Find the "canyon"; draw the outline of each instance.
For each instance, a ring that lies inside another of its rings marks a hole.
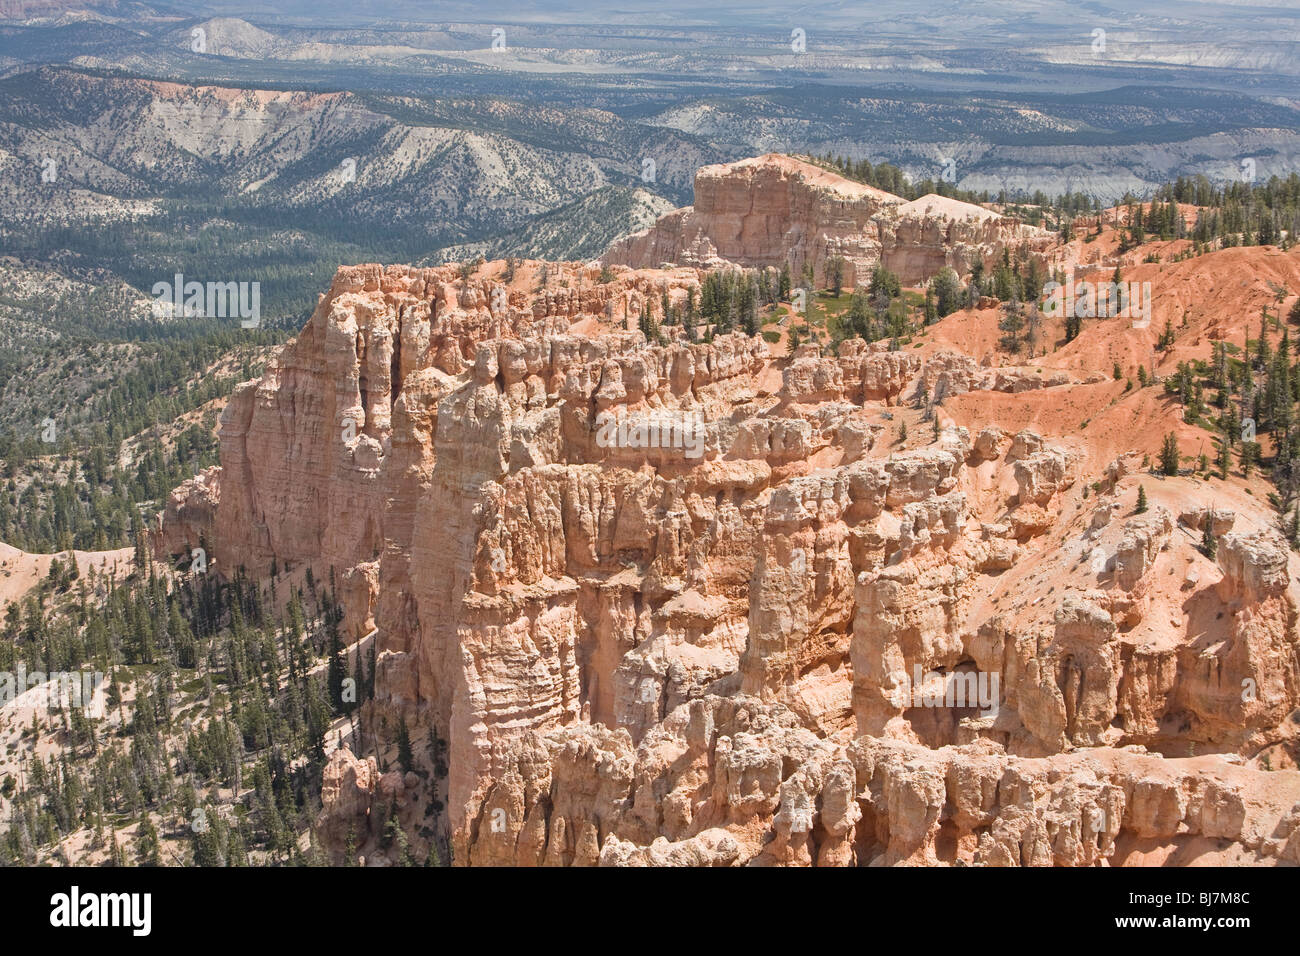
[[[1209,356],[1211,339],[1241,339],[1279,288],[1300,290],[1300,251],[1261,247],[1149,262],[1147,247],[1120,254],[1128,281],[1151,281],[1157,292],[1149,329],[1122,319],[1091,320],[1076,339],[1040,357],[1012,357],[998,350],[996,303],[949,314],[904,347],[847,337],[834,348],[732,332],[690,342],[662,311],[698,300],[707,270],[846,260],[850,285],[883,264],[910,286],[1014,252],[1051,264],[1101,268],[1097,246],[1061,239],[984,208],[928,196],[910,203],[788,157],[770,155],[698,172],[695,206],[672,212],[593,261],[341,267],[301,333],[229,399],[222,418],[220,464],[175,489],[152,532],[155,552],[179,556],[203,546],[216,574],[267,576],[273,567],[335,581],[348,641],[375,640],[375,698],[365,705],[367,757],[341,747],[327,764],[316,835],[337,860],[351,832],[371,865],[386,809],[396,812],[419,856],[438,837],[461,865],[1116,865],[1300,863],[1297,614],[1300,569],[1258,482],[1153,475],[1145,462],[1170,430],[1190,450],[1202,436],[1169,400],[1106,374],[1148,361],[1166,318],[1178,325],[1177,343],[1160,365]],[[604,416],[689,418],[704,436],[698,457],[664,442],[601,443],[598,422]],[[996,706],[917,706],[916,673],[965,682],[995,674]],[[382,767],[400,727],[446,742],[446,765],[423,776]],[[637,329],[643,312],[660,322],[661,341]],[[1199,548],[1206,520],[1217,546],[1212,560]],[[418,833],[437,802],[440,834]]]

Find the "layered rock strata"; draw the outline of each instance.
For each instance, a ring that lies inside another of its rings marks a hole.
[[[956,360],[848,340],[831,356],[809,345],[776,359],[763,340],[738,334],[652,345],[627,324],[644,307],[699,291],[700,271],[618,269],[603,282],[599,266],[525,264],[513,280],[497,262],[464,276],[454,268],[342,268],[303,331],[257,380],[237,389],[222,419],[221,468],[185,484],[169,500],[154,542],[174,554],[204,542],[222,571],[312,568],[321,581],[333,571],[351,638],[376,632],[377,674],[366,745],[388,754],[400,720],[419,741],[431,730],[447,751],[418,774],[399,775],[340,750],[329,763],[318,835],[335,854],[351,832],[363,846],[396,806],[418,854],[427,850],[425,811],[436,792],[438,828],[459,864],[635,865],[1108,864],[1187,861],[1300,862],[1300,772],[1246,764],[1263,752],[1292,753],[1299,680],[1293,559],[1264,512],[1213,517],[1218,558],[1208,561],[1185,526],[1209,520],[1194,508],[1124,509],[1119,494],[1134,483],[1130,459],[1120,458],[1094,483],[1079,448],[993,424],[974,435],[941,417],[933,434],[899,445],[889,416],[943,379],[954,392],[1021,390]]]
[[[695,176],[695,205],[670,212],[649,228],[613,244],[603,259],[608,263],[653,268],[665,263],[711,268],[729,264],[752,268],[792,266],[798,275],[809,264],[820,282],[830,259],[843,258],[847,285],[865,284],[876,265],[884,265],[908,285],[926,281],[948,266],[962,276],[978,264],[993,269],[1005,249],[1041,253],[1052,243],[1050,234],[980,206],[931,194],[910,202],[868,185],[853,182],[814,165],[777,153],[733,163],[702,167]]]

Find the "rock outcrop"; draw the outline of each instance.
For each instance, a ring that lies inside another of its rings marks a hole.
[[[997,392],[979,369],[854,340],[777,357],[761,338],[732,333],[695,343],[673,328],[658,343],[627,327],[646,303],[681,300],[702,281],[696,269],[646,270],[523,264],[513,279],[493,262],[473,271],[366,266],[341,269],[301,335],[231,400],[223,419],[220,469],[181,487],[167,504],[155,541],[171,552],[207,541],[220,572],[312,569],[321,582],[333,577],[350,641],[375,632],[375,699],[364,706],[365,752],[392,753],[397,726],[445,743],[446,756],[403,777],[340,750],[328,764],[318,834],[336,856],[350,832],[365,854],[371,808],[431,809],[411,825],[414,856],[443,839],[457,864],[584,865],[1089,865],[1213,858],[1229,844],[1234,863],[1295,859],[1300,773],[1241,765],[1264,748],[1295,746],[1290,714],[1300,702],[1295,599],[1286,544],[1273,534],[1220,527],[1216,566],[1174,520],[1186,500],[1127,515],[1119,501],[1139,480],[1128,458],[1092,483],[1080,447],[1028,428],[960,427],[943,418],[891,440],[885,422],[940,375]],[[734,210],[735,255],[768,242],[792,203],[817,219],[907,215],[889,201],[762,160],[741,168],[751,183],[784,177],[759,230],[723,190],[708,208]],[[839,248],[807,234],[809,256]],[[979,217],[961,228],[1000,229]]]
[[[195,549],[203,548],[213,540],[220,496],[221,467],[216,466],[207,469],[194,477],[185,481],[170,493],[151,533],[155,552],[165,555],[189,554]]]
[[[926,281],[947,266],[964,275],[976,264],[993,267],[1005,248],[1044,250],[1052,239],[1046,232],[980,206],[931,194],[911,202],[789,156],[770,154],[733,163],[703,167],[695,177],[695,205],[670,212],[648,229],[615,243],[604,256],[605,263],[654,268],[665,262],[707,268],[730,264],[753,268],[811,265],[820,282],[828,260],[839,257],[845,261],[845,282],[865,284],[875,266],[884,265],[908,285]]]

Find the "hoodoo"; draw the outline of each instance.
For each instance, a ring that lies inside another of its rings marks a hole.
[[[1184,361],[1253,319],[1280,285],[1300,289],[1300,253],[1270,254],[1267,277],[1211,294],[1204,276],[1231,269],[1246,249],[1133,268],[1159,284],[1151,330],[1121,319],[1092,319],[1069,344],[1018,355],[1005,345],[1004,303],[959,310],[898,340],[851,337],[790,346],[788,325],[774,320],[763,335],[686,325],[715,265],[776,268],[843,256],[858,284],[879,264],[913,286],[945,267],[1081,251],[993,211],[931,195],[910,203],[784,156],[701,169],[696,204],[613,246],[602,263],[486,263],[476,268],[343,267],[299,337],[230,400],[222,422],[220,468],[178,488],[161,519],[157,547],[176,552],[208,542],[219,569],[301,566],[336,576],[349,641],[376,631],[375,695],[364,707],[362,758],[343,748],[327,764],[318,833],[336,855],[350,831],[361,845],[378,834],[382,807],[417,834],[433,799],[458,864],[1054,864],[1300,861],[1300,775],[1292,763],[1297,699],[1296,562],[1266,501],[1233,482],[1216,483],[1214,513],[1234,511],[1211,560],[1178,517],[1211,501],[1197,475],[1144,476],[1165,432],[1187,430],[1170,398],[1111,378],[1111,364],[1146,359],[1166,317],[1178,317]],[[389,748],[402,721],[412,738],[445,741],[445,766],[429,780],[378,771],[371,750]],[[644,424],[690,422],[690,442],[632,440]],[[951,707],[949,687],[979,688]]]

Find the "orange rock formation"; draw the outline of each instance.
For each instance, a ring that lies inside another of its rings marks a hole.
[[[781,267],[789,261],[797,271],[810,263],[819,282],[828,260],[838,256],[845,260],[845,282],[865,284],[875,266],[882,264],[908,285],[924,281],[947,265],[964,275],[978,261],[994,267],[1004,248],[1023,246],[1042,253],[1052,241],[1050,234],[976,205],[932,194],[910,202],[865,184],[853,182],[811,164],[775,153],[753,159],[699,169],[695,181],[695,205],[669,213],[648,229],[615,243],[603,258],[609,263],[651,268],[666,263],[712,268],[730,263],[753,267]]]
[[[1294,768],[1297,696],[1297,566],[1266,503],[1242,484],[1142,475],[1137,457],[1178,421],[1172,405],[1108,379],[1112,354],[1148,355],[1163,315],[1148,330],[1106,319],[1032,368],[991,364],[960,349],[978,312],[948,316],[917,350],[846,340],[832,356],[808,345],[777,359],[762,339],[733,334],[698,344],[650,345],[627,325],[645,303],[682,300],[714,258],[759,265],[797,249],[816,259],[833,251],[919,276],[994,251],[1007,226],[993,217],[936,221],[925,202],[914,234],[902,201],[792,161],[765,159],[700,173],[698,206],[611,250],[610,261],[684,261],[672,270],[620,268],[604,283],[597,265],[523,263],[509,282],[496,262],[463,279],[455,268],[344,267],[307,325],[259,380],[238,388],[223,417],[220,469],[177,489],[156,540],[170,552],[208,541],[218,569],[311,565],[320,577],[334,569],[352,637],[378,630],[377,698],[366,715],[371,732],[390,740],[399,719],[448,741],[445,824],[457,863],[660,865],[975,863],[992,865],[1300,861],[1300,774]],[[416,801],[421,785],[339,751],[327,769],[320,833],[332,846],[375,805]],[[1238,250],[1151,269],[1169,302],[1202,299],[1218,257]],[[910,400],[945,382],[937,438]],[[1192,524],[1214,504],[1218,561],[1203,557]],[[1194,316],[1179,348],[1209,350],[1199,325],[1226,319]],[[601,441],[602,422],[631,421],[635,440]],[[1300,254],[1266,265],[1300,287]],[[648,427],[687,429],[698,455]],[[890,416],[912,417],[912,439],[899,445]],[[1151,499],[1146,514],[1133,513],[1139,480]],[[963,704],[943,699],[955,685],[971,691]]]

